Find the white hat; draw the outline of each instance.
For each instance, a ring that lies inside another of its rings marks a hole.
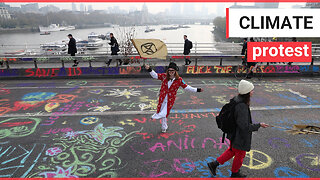
[[[246,94],[250,92],[254,89],[254,85],[250,82],[245,80],[241,80],[239,83],[238,90],[239,94],[244,95],[242,94]]]

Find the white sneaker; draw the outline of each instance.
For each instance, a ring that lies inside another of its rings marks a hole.
[[[166,129],[162,129],[162,133],[166,133]]]

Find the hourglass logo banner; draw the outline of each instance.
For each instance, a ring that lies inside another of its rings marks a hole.
[[[319,37],[320,27],[320,16],[319,9],[261,9],[243,9],[227,8],[226,33],[227,38],[232,37]]]

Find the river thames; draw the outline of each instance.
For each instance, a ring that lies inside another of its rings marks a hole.
[[[210,25],[185,25],[191,28],[179,28],[175,30],[160,30],[164,27],[168,27],[171,25],[157,25],[148,27],[156,30],[151,32],[145,33],[146,26],[122,27],[106,27],[100,28],[78,29],[67,31],[63,31],[53,32],[49,35],[42,35],[38,32],[12,33],[0,34],[0,46],[2,46],[0,53],[2,54],[6,52],[12,52],[23,49],[40,49],[40,44],[53,43],[53,42],[60,43],[64,40],[68,41],[67,36],[68,34],[72,34],[77,41],[84,40],[88,40],[88,35],[92,32],[105,35],[109,32],[113,32],[118,42],[122,42],[125,37],[126,32],[132,32],[132,29],[134,29],[135,38],[159,39],[166,43],[184,43],[183,35],[188,35],[188,39],[195,43],[214,43],[214,36],[212,32],[214,26]],[[110,48],[107,45],[107,41],[105,39],[103,48]]]

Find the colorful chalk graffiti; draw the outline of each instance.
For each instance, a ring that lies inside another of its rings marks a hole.
[[[127,89],[122,90],[118,89],[114,89],[110,91],[109,90],[109,94],[105,94],[104,96],[122,97],[124,96],[125,97],[128,99],[130,99],[131,96],[139,96],[141,92],[142,91],[137,91],[133,89],[131,89],[127,90]]]
[[[82,118],[80,121],[81,124],[86,125],[90,125],[98,122],[99,120],[99,118],[94,116],[87,116],[89,117]]]
[[[41,119],[37,118],[25,117],[23,118],[11,118],[1,121],[0,122],[0,139],[9,138],[15,138],[24,137],[29,135],[33,133],[41,121]]]
[[[0,77],[20,77],[43,78],[51,78],[64,76],[67,77],[88,76],[101,75],[138,75],[145,74],[147,71],[142,70],[141,66],[128,66],[126,67],[82,67],[70,68],[72,67],[64,68],[39,68],[17,69],[0,69]],[[319,73],[320,69],[319,65],[296,65],[292,66],[280,65],[272,65],[266,66],[262,65],[258,66],[259,72],[264,73],[288,73],[292,74],[311,73]],[[235,72],[238,68],[238,66],[188,66],[182,70],[182,74],[231,74]],[[157,71],[155,72],[164,73],[167,67],[164,66],[157,66],[153,68]],[[258,71],[255,68],[254,72]]]
[[[104,105],[106,106],[98,106],[89,108],[88,110],[93,110],[94,112],[99,111],[100,112],[104,112],[111,109],[108,105]]]
[[[21,145],[13,145],[1,144],[0,147],[1,156],[0,171],[0,177],[2,178],[19,177],[23,178],[27,177],[37,163],[41,162],[40,158],[43,154],[46,147],[46,144],[42,144],[36,143],[37,144]]]
[[[1,83],[0,115],[0,177],[55,178],[108,177],[195,177],[212,178],[206,164],[213,161],[230,146],[230,141],[226,139],[222,144],[222,133],[216,128],[215,119],[222,105],[232,98],[236,91],[239,80],[197,79],[188,81],[191,85],[196,84],[211,90],[208,96],[195,96],[180,89],[174,108],[168,118],[169,130],[165,133],[161,133],[161,120],[150,119],[151,115],[155,112],[158,101],[158,81],[148,80],[117,80],[113,82],[98,81],[68,80],[61,83],[18,83],[17,87],[27,87],[21,96],[14,88]],[[293,140],[283,129],[271,128],[255,134],[251,151],[247,153],[241,169],[251,177],[261,176],[260,171],[268,177],[291,178],[301,178],[316,177],[320,169],[319,152],[320,140],[315,136],[301,135]],[[319,97],[315,94],[309,94],[304,88],[317,93],[317,85],[298,87],[293,83],[287,89],[286,80],[276,80],[260,81],[256,86],[257,91],[251,101],[253,108],[259,108],[252,111],[253,121],[258,122],[265,119],[280,127],[289,128],[294,124],[320,124],[317,115],[305,118],[306,114],[292,113],[298,105],[319,108]],[[217,177],[230,177],[232,160],[218,167]],[[211,68],[211,72],[218,71],[228,73],[228,69]],[[282,115],[270,114],[272,110],[283,111]],[[294,107],[290,111],[286,108],[290,106]],[[204,66],[199,72],[206,70]],[[270,152],[278,152],[278,156]],[[299,150],[295,147],[304,147]],[[275,68],[275,71],[283,70]],[[56,87],[63,89],[58,91]],[[257,145],[258,140],[261,145]]]
[[[53,138],[54,142],[49,149],[51,154],[48,153],[50,164],[43,165],[39,164],[28,177],[43,177],[47,178],[54,177],[80,177],[91,176],[94,174],[98,177],[117,177],[117,173],[116,169],[125,167],[127,162],[123,162],[117,155],[117,151],[136,136],[133,136],[139,131],[133,131],[127,134],[122,127],[113,126],[107,127],[103,127],[103,124],[99,124],[92,130],[74,131],[68,132],[64,135],[58,134]],[[47,169],[56,169],[53,171],[49,171],[41,172],[44,166]]]

